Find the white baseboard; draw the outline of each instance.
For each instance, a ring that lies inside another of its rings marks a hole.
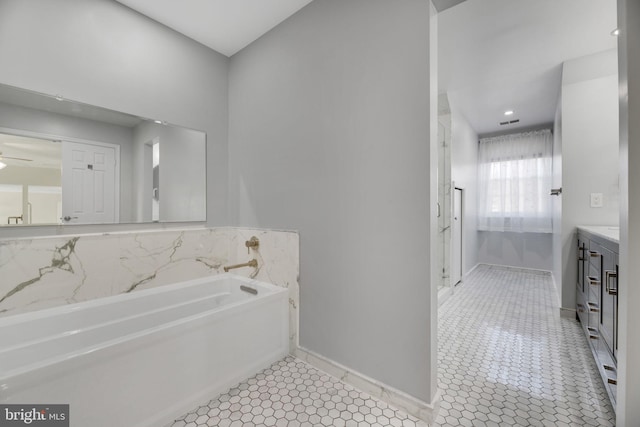
[[[454,287],[444,287],[446,288],[439,289],[438,292],[438,303],[439,307],[442,304],[451,297],[454,293]]]
[[[476,263],[468,272],[463,275],[466,277],[468,276],[481,265],[480,263]]]
[[[437,416],[441,398],[439,389],[430,404],[412,396],[344,366],[309,350],[301,348],[296,348],[295,353],[296,357],[325,372],[383,401],[388,404],[404,411],[429,424],[433,423]]]
[[[552,272],[549,270],[540,269],[524,267],[496,264],[482,263],[477,264],[491,267],[495,268],[506,269],[515,271],[519,271],[527,273],[538,274],[548,275],[552,275]]]
[[[570,308],[560,307],[560,317],[565,318],[575,319],[576,315],[576,311],[574,308]]]

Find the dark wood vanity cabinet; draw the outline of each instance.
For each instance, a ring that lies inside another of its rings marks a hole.
[[[618,243],[583,229],[579,228],[577,242],[578,246],[577,257],[578,275],[576,287],[576,307],[577,317],[585,333],[609,395],[615,408],[617,389],[617,338],[618,316]]]

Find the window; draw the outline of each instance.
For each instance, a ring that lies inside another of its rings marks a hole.
[[[538,232],[548,233],[552,231],[551,202],[549,195],[552,179],[552,136],[550,130],[545,130],[480,139],[478,176],[479,182],[479,229],[493,231]]]

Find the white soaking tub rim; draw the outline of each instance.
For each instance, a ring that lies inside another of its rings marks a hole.
[[[213,281],[221,281],[225,279],[234,279],[244,282],[249,285],[263,287],[270,294],[285,288],[262,281],[230,273],[224,273],[215,275],[168,284],[146,289],[137,290],[129,293],[122,293],[115,295],[101,297],[89,300],[42,309],[34,311],[9,315],[0,317],[0,328],[27,321],[36,320],[47,317],[63,315],[71,312],[75,312],[88,309],[92,307],[107,305],[122,300],[136,299],[151,295],[168,292],[207,283]]]
[[[240,276],[229,274],[225,274],[202,279],[198,279],[141,291],[135,293],[136,298],[141,297],[137,294],[153,291],[145,294],[152,294],[158,292],[176,290],[186,286],[195,286],[205,284],[215,278],[219,281],[225,279],[236,279],[239,288],[240,282],[269,291],[260,295],[252,295],[248,298],[179,318],[137,331],[129,333],[124,333],[119,337],[98,342],[92,345],[88,345],[70,352],[63,352],[17,368],[8,370],[4,372],[0,371],[0,389],[2,386],[2,382],[22,374],[93,353],[94,352],[149,335],[208,317],[222,317],[224,312],[232,312],[244,305],[256,305],[268,302],[289,290],[271,284]],[[100,301],[101,304],[94,303],[94,300],[86,302],[87,306],[92,306],[117,302],[127,297],[131,298],[135,294],[127,294],[101,298],[101,300],[107,299],[110,301]],[[56,307],[48,310],[57,312],[61,307]],[[61,310],[62,314],[70,312],[72,310]],[[37,318],[47,318],[41,315]],[[25,313],[29,315],[34,313]],[[73,304],[79,305],[84,303]]]
[[[113,323],[115,318],[135,317],[141,313],[152,313],[154,309],[167,310],[174,304],[194,302],[200,298],[217,294],[229,295],[230,299],[244,299],[238,295],[249,298],[248,294],[241,291],[238,287],[238,281],[230,276],[214,279],[216,276],[209,277],[176,284],[175,289],[170,286],[165,286],[162,290],[155,292],[139,291],[134,294],[124,295],[115,307],[112,302],[117,299],[110,297],[102,298],[100,304],[79,303],[67,306],[57,310],[42,311],[39,315],[27,316],[21,316],[12,321],[3,322],[0,318],[0,334],[5,336],[3,343],[6,347],[13,347],[21,345],[28,341],[36,342],[48,338],[68,336],[82,331],[78,328],[80,324],[84,330],[92,326],[98,327],[109,323]],[[19,322],[22,334],[18,336],[3,332],[15,327],[15,321]],[[254,285],[263,294],[271,292],[264,286]]]
[[[32,315],[15,315],[4,321],[0,317],[0,335],[4,335],[4,345],[12,347],[28,341],[37,341],[47,337],[56,335],[60,336],[71,335],[67,332],[77,330],[79,324],[86,328],[93,325],[100,326],[113,321],[113,318],[122,318],[152,311],[154,309],[168,309],[168,300],[176,303],[192,301],[203,296],[219,293],[230,295],[232,299],[240,295],[248,297],[248,294],[241,292],[237,285],[238,281],[230,276],[220,277],[211,276],[203,278],[162,287],[160,291],[141,290],[133,294],[124,294],[114,310],[112,302],[119,299],[112,297],[105,297],[100,299],[98,304],[90,304],[86,301],[61,307],[57,309],[47,309]],[[3,333],[7,329],[11,330],[17,322],[20,326],[22,332],[20,336]],[[256,285],[256,289],[261,289],[260,294],[271,292],[264,286]]]
[[[155,308],[151,310],[143,312],[133,315],[129,315],[89,326],[75,328],[74,330],[65,330],[61,332],[41,338],[27,340],[4,348],[0,348],[0,354],[41,343],[80,334],[101,328],[105,326],[109,326],[124,322],[129,321],[151,314],[159,313],[170,309],[189,305],[190,304],[205,301],[211,299],[218,298],[222,296],[230,295],[230,293],[221,293],[215,294],[183,301],[179,303],[167,305],[160,308]],[[232,302],[242,302],[248,299],[248,298]],[[232,303],[223,305],[226,306],[231,305]]]

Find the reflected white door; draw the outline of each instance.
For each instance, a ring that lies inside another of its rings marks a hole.
[[[88,223],[95,224],[116,222],[117,217],[116,208],[116,200],[118,193],[116,186],[116,146],[98,145],[63,141],[62,158],[62,223]]]
[[[462,199],[462,189],[456,187],[454,191],[453,207],[452,230],[452,256],[451,258],[452,284],[455,285],[462,281],[462,223],[463,218]]]

